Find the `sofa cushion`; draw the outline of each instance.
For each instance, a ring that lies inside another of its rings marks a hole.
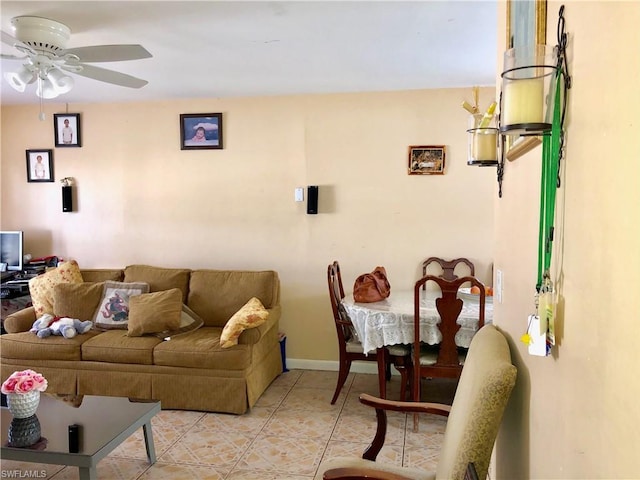
[[[270,271],[193,270],[191,274],[191,279],[189,285],[189,295],[187,305],[199,315],[204,321],[206,326],[224,327],[229,318],[236,312],[252,297],[257,297],[268,310],[279,303],[279,283],[277,272]]]
[[[205,326],[195,331],[173,338],[158,345],[153,349],[154,365],[172,366],[203,369],[210,368],[218,371],[233,370],[243,370],[251,365],[251,345],[240,345],[232,349],[222,349],[220,345],[220,336],[222,329],[218,327],[209,327]]]
[[[102,296],[104,283],[84,282],[82,283],[62,283],[55,286],[53,290],[53,312],[54,316],[67,317],[83,320],[93,320],[99,302]]]
[[[173,289],[157,292],[138,295],[131,297],[129,304],[128,336],[141,336],[145,334],[156,333],[178,329],[181,323],[182,301],[182,293],[177,287]]]
[[[49,361],[59,360],[78,361],[81,359],[81,345],[100,333],[90,329],[90,331],[72,338],[68,339],[62,336],[51,336],[44,338],[40,338],[32,332],[25,332],[2,335],[2,359],[23,359],[27,361],[36,361],[40,360]]]
[[[103,291],[102,296],[95,313],[94,321],[96,327],[106,329],[127,329],[128,325],[129,307],[129,301],[132,296],[148,293],[149,289],[149,284],[142,282],[131,283],[125,282],[119,282],[105,281],[103,287]]]
[[[187,299],[189,280],[191,271],[188,269],[182,269],[164,268],[145,265],[130,265],[125,268],[124,277],[124,282],[145,282],[149,284],[149,292],[154,292],[172,289],[173,288],[179,288],[182,293],[182,302],[186,303]]]
[[[129,337],[126,330],[109,330],[100,333],[82,344],[82,360],[113,363],[151,365],[153,362],[153,348],[163,341],[155,336]]]
[[[266,322],[269,314],[259,299],[253,297],[230,318],[224,327],[221,335],[220,342],[222,348],[229,348],[238,344],[238,338],[244,330],[254,328]]]
[[[123,281],[124,275],[124,271],[120,269],[88,269],[82,268],[81,271],[82,276],[85,282],[93,282],[116,281]]]
[[[57,284],[64,283],[80,283],[84,281],[78,265],[76,261],[73,260],[59,264],[56,268],[50,270],[43,274],[29,280],[29,289],[37,319],[45,314],[54,314],[53,301],[53,289]]]

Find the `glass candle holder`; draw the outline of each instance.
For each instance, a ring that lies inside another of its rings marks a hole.
[[[495,115],[485,114],[475,114],[470,116],[469,120],[468,137],[468,160],[466,164],[476,166],[494,166],[498,164],[497,155],[497,147],[498,131]]]
[[[557,67],[557,48],[545,45],[528,46],[511,48],[504,53],[504,70],[502,74],[502,89],[500,115],[500,132],[509,135],[540,135],[550,131],[553,117],[553,94],[555,74]]]

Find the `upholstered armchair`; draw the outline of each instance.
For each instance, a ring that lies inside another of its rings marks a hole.
[[[327,479],[339,480],[364,478],[368,479],[429,480],[464,480],[470,462],[474,464],[479,478],[486,478],[493,448],[505,408],[516,380],[516,368],[512,364],[508,343],[501,332],[490,324],[480,329],[473,338],[452,405],[416,402],[401,402],[379,399],[367,394],[360,394],[360,402],[375,409],[378,424],[375,437],[361,458],[340,458],[328,459],[321,464],[315,480]],[[374,462],[383,445],[386,432],[386,414],[387,410],[410,413],[433,413],[448,416],[447,424],[436,471],[432,472]]]

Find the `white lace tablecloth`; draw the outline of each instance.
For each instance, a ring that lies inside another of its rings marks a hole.
[[[380,347],[399,344],[412,344],[414,340],[414,293],[412,289],[405,291],[393,291],[389,297],[381,302],[369,303],[355,303],[352,295],[346,296],[342,303],[350,317],[361,342],[365,353],[375,353],[376,349]],[[433,345],[441,342],[442,336],[437,326],[440,322],[440,317],[435,305],[435,299],[441,295],[439,291],[421,291],[421,312],[420,337],[423,342]],[[457,322],[461,327],[456,335],[456,345],[463,347],[469,347],[472,338],[478,328],[479,300],[464,298],[463,308]],[[492,298],[487,296],[485,306],[485,324],[492,322],[493,314],[493,307]]]

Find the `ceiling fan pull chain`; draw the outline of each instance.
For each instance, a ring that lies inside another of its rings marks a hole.
[[[45,115],[43,109],[43,97],[41,94],[39,97],[39,103],[40,107],[39,118],[40,122],[45,120]],[[42,86],[43,81],[40,75],[38,73],[37,77],[38,87],[39,91],[42,91],[43,85]]]

